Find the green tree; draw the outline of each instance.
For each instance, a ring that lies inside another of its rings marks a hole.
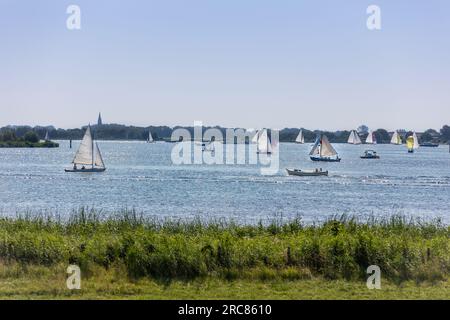
[[[5,141],[13,141],[17,140],[17,138],[15,132],[11,130],[7,129],[8,130],[4,130],[0,136],[0,140]]]
[[[449,140],[450,142],[450,126],[446,125],[444,125],[442,129],[440,131],[441,134],[443,139],[448,142]]]
[[[374,132],[376,139],[378,143],[389,143],[391,138],[389,133],[384,129],[379,129]]]
[[[24,135],[24,140],[31,143],[35,143],[39,142],[39,138],[37,134],[31,130]]]

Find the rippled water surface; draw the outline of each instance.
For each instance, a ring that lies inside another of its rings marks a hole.
[[[414,154],[407,154],[405,146],[380,145],[374,147],[381,156],[381,160],[362,160],[358,158],[368,146],[334,145],[344,160],[340,163],[312,163],[307,156],[311,145],[280,144],[280,170],[277,176],[262,176],[258,165],[172,165],[171,152],[173,144],[163,143],[148,144],[139,142],[99,142],[108,170],[99,174],[74,174],[64,172],[64,167],[69,167],[78,143],[74,141],[74,149],[69,149],[68,142],[62,141],[59,149],[0,149],[0,210],[5,216],[23,212],[44,212],[64,215],[83,206],[95,207],[109,213],[130,207],[151,216],[188,218],[199,216],[231,218],[243,222],[252,222],[276,216],[293,217],[300,215],[307,221],[320,220],[335,214],[372,215],[383,216],[398,213],[428,218],[441,217],[447,224],[450,220],[450,155],[448,147],[423,148]],[[286,175],[285,168],[313,169],[318,166],[330,171],[330,177],[308,178],[290,177]]]

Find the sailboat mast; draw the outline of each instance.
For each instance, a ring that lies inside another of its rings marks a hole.
[[[319,152],[321,158],[322,156],[322,146],[323,136],[321,133],[320,137],[320,141]]]

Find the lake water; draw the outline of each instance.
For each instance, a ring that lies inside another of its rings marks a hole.
[[[395,214],[404,214],[426,218],[441,217],[446,223],[450,223],[450,155],[447,145],[436,148],[422,148],[414,154],[408,154],[405,146],[381,145],[372,147],[381,155],[381,160],[362,160],[358,158],[368,146],[334,145],[342,158],[342,163],[314,163],[309,160],[308,153],[311,146],[284,143],[280,144],[280,172],[274,176],[262,176],[258,165],[189,165],[177,166],[172,164],[171,153],[174,144],[166,143],[147,144],[142,142],[99,142],[108,171],[98,174],[81,174],[65,173],[63,169],[69,167],[79,142],[74,142],[74,148],[69,150],[68,141],[62,141],[59,149],[0,149],[0,210],[3,215],[13,215],[25,212],[37,212],[67,214],[83,206],[93,207],[109,213],[131,208],[150,216],[177,218],[207,217],[212,218],[231,218],[237,221],[249,223],[272,218],[276,216],[291,217],[302,216],[305,221],[321,220],[335,214],[368,215],[385,216]],[[330,177],[303,178],[286,176],[285,168],[313,169],[319,166],[330,171]]]

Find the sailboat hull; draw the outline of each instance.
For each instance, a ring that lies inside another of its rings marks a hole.
[[[313,161],[320,162],[341,162],[341,159],[339,158],[331,158],[315,157],[311,157],[309,158]]]
[[[293,176],[309,177],[320,176],[328,176],[328,171],[321,171],[317,170],[311,171],[305,171],[297,169],[286,169],[288,175]]]
[[[92,173],[103,172],[107,169],[105,168],[88,168],[84,169],[65,169],[65,172],[74,173]]]

